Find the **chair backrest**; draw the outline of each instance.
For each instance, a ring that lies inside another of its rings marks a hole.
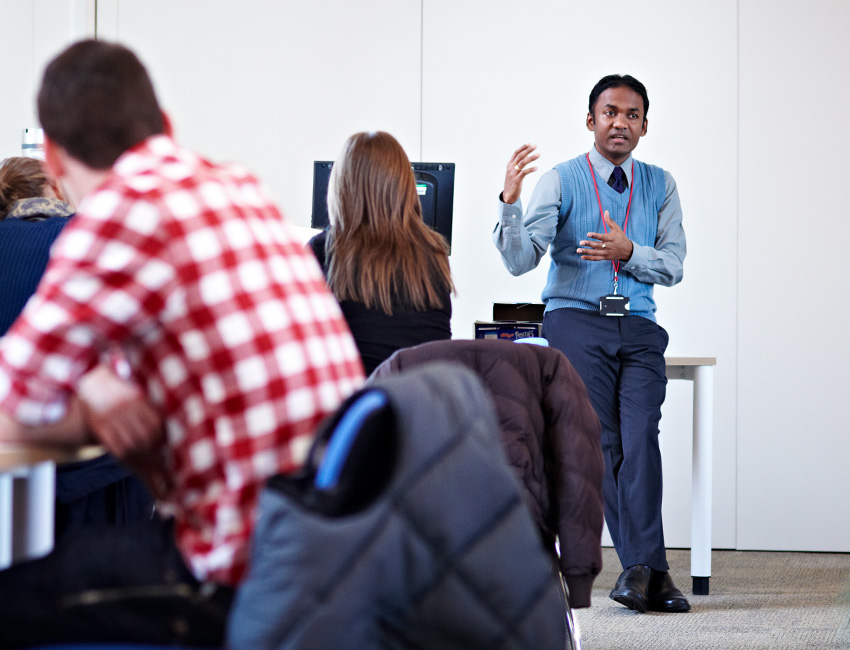
[[[411,648],[563,648],[565,630],[558,581],[521,497],[519,486],[501,452],[491,403],[475,374],[457,365],[434,364],[375,383],[349,400],[321,429],[304,468],[298,475],[274,477],[261,496],[259,518],[254,538],[250,573],[237,592],[227,639],[232,650],[246,650],[354,647]],[[348,503],[347,492],[357,493],[356,507],[326,508],[326,501]],[[361,481],[373,482],[364,498]]]
[[[428,343],[398,351],[374,371],[372,378],[389,377],[435,361],[451,361],[469,368],[480,378],[494,402],[504,451],[510,464],[523,485],[526,502],[551,551],[557,536],[561,544],[560,567],[570,586],[572,603],[579,608],[589,606],[592,582],[602,566],[600,542],[603,523],[602,477],[603,467],[599,422],[581,379],[564,354],[555,348],[536,345],[521,345],[499,340],[450,340]]]

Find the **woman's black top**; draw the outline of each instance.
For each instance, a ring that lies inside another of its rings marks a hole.
[[[357,345],[367,375],[398,349],[438,340],[446,340],[451,338],[451,328],[450,323],[452,311],[450,291],[446,287],[442,293],[442,304],[441,308],[422,311],[415,311],[394,299],[391,316],[376,308],[368,308],[363,303],[347,300],[339,302],[343,313]],[[312,238],[309,243],[326,275],[330,262],[326,258],[326,247],[327,231],[323,231]]]

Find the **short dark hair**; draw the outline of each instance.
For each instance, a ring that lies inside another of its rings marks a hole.
[[[162,114],[150,79],[144,66],[130,50],[120,45],[86,39],[73,45],[52,60],[46,68],[38,98],[39,117],[46,135],[75,158],[94,169],[109,169],[122,153],[154,134],[163,133]]]
[[[635,78],[629,75],[612,74],[606,76],[599,80],[590,93],[589,102],[589,113],[593,115],[598,98],[604,91],[612,88],[627,87],[639,94],[642,97],[644,106],[644,119],[648,113],[649,103],[648,95],[645,86]]]

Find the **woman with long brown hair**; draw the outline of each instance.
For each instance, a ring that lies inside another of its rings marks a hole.
[[[454,290],[448,259],[448,246],[443,237],[425,225],[410,161],[398,141],[387,132],[354,133],[346,142],[331,171],[328,195],[330,228],[311,239],[310,244],[324,270],[330,287],[339,302],[359,349],[367,374],[398,349],[434,340],[451,339],[451,294]]]

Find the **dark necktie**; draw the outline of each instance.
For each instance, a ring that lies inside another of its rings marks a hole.
[[[625,190],[627,186],[626,177],[622,168],[616,165],[609,180],[609,185],[616,191],[622,194]]]

